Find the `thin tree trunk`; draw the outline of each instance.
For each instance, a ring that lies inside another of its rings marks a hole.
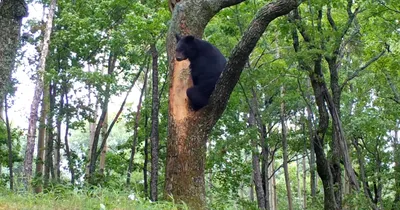
[[[285,179],[287,196],[288,200],[288,208],[289,210],[293,210],[292,197],[292,195],[290,181],[288,166],[287,137],[286,119],[285,114],[285,104],[283,100],[281,103],[280,118],[281,118],[282,134],[282,138],[283,158],[283,166]],[[285,89],[282,85],[281,90],[281,95],[283,98],[285,91]]]
[[[273,158],[272,157],[271,162],[268,168],[269,173],[267,174],[271,174],[270,181],[271,179],[270,184],[271,182],[269,189],[270,194],[269,198],[270,202],[270,210],[276,210],[277,208],[277,203],[276,186],[276,181],[274,171],[275,159]]]
[[[253,172],[252,174],[255,187],[256,194],[258,206],[259,209],[266,209],[265,195],[264,186],[262,180],[262,174],[260,170],[260,161],[258,148],[257,141],[255,140],[251,140],[252,144],[252,166]],[[256,122],[255,117],[253,111],[250,111],[249,116],[249,126],[256,126]]]
[[[13,171],[13,160],[12,141],[11,131],[8,114],[8,101],[7,95],[9,94],[5,94],[4,97],[5,120],[7,132],[7,137],[8,155],[8,160],[9,174],[10,190],[13,190],[14,188],[13,182],[14,183],[13,178],[14,180]]]
[[[44,181],[44,186],[45,190],[48,186],[50,177],[50,173],[51,175],[52,180],[55,180],[55,176],[53,164],[54,141],[53,124],[53,115],[54,115],[53,111],[55,107],[55,98],[51,96],[54,86],[53,84],[49,84],[48,92],[49,96],[49,107],[50,111],[47,116],[47,127],[46,125],[47,130],[46,151],[45,160]]]
[[[33,154],[35,145],[36,131],[36,125],[38,118],[38,109],[41,97],[43,90],[43,77],[45,73],[45,67],[47,56],[49,51],[50,37],[52,29],[53,18],[56,6],[56,0],[51,0],[47,22],[41,49],[41,54],[37,71],[36,85],[35,88],[34,95],[31,106],[31,110],[29,120],[28,132],[27,139],[26,149],[24,161],[24,174],[26,181],[30,179],[32,175],[32,170]],[[27,187],[27,182],[25,182],[25,183]]]
[[[35,189],[35,192],[38,193],[42,192],[43,178],[43,169],[45,146],[46,121],[45,123],[48,111],[48,88],[47,84],[44,88],[41,109],[41,114],[39,122],[39,128],[38,143],[37,150],[36,171],[36,176],[39,181],[38,182]]]
[[[20,39],[20,31],[22,23],[22,18],[27,16],[27,6],[24,0],[2,0],[0,3],[0,26],[1,30],[0,37],[0,100],[3,105],[4,97],[7,92],[7,88],[11,78],[12,70],[14,66],[16,55]]]
[[[157,201],[158,197],[158,179],[159,157],[159,128],[158,130],[159,122],[158,118],[159,112],[159,105],[160,107],[158,88],[158,53],[155,44],[152,44],[150,49],[152,54],[152,110],[152,114],[151,118],[152,122],[151,135],[151,177],[150,186],[151,184],[150,193],[150,199],[153,201]]]
[[[103,149],[102,148],[100,156],[99,173],[102,175],[104,175],[105,168],[106,162],[107,143],[107,139],[105,139],[106,137],[107,132],[108,128],[108,113],[107,111],[102,127],[102,135],[101,133],[102,138],[105,142]],[[107,104],[106,106],[108,106]],[[108,111],[108,108],[107,109]]]
[[[148,197],[148,168],[149,150],[148,146],[149,142],[149,138],[146,136],[144,139],[144,149],[143,147],[144,153],[144,158],[143,171],[144,189],[144,193],[145,197]],[[145,118],[145,123],[144,127],[146,132],[144,133],[148,134],[147,133],[148,115],[146,111]]]
[[[303,178],[303,203],[302,207],[303,209],[307,209],[307,191],[306,184],[307,186],[306,179],[307,173],[306,162],[307,144],[306,142],[307,138],[305,138],[303,152],[302,164]],[[304,123],[303,126],[304,128]]]
[[[296,161],[296,171],[297,187],[297,197],[299,201],[300,201],[302,197],[301,194],[302,196],[301,191],[302,187],[301,186],[300,171],[300,161],[298,158]]]
[[[394,129],[395,135],[393,141],[394,160],[395,186],[394,188],[396,193],[395,194],[392,210],[394,210],[399,206],[400,202],[400,153],[399,138],[399,134],[400,120],[396,120],[396,124],[395,131]]]
[[[88,166],[89,168],[89,172],[87,177],[86,178],[89,182],[94,184],[94,175],[96,167],[97,160],[100,155],[100,154],[104,147],[106,142],[102,140],[102,143],[99,149],[99,151],[97,150],[100,137],[100,132],[107,114],[108,110],[108,104],[111,96],[110,95],[110,84],[106,84],[104,100],[101,102],[101,106],[102,112],[96,127],[93,139],[93,142],[91,146],[90,161]],[[108,64],[107,73],[108,75],[112,75],[114,71],[116,62],[118,57],[111,52],[110,52],[108,60]]]
[[[60,183],[60,178],[61,170],[60,172],[61,156],[61,152],[60,154],[61,146],[61,120],[56,115],[55,120],[56,118],[56,126],[57,132],[55,140],[54,155],[54,165],[53,167],[55,176],[54,180],[58,183]],[[51,110],[55,110],[55,104],[57,91],[56,87],[58,87],[54,84],[53,83],[52,93],[50,93],[50,101],[54,101]],[[63,97],[61,97],[60,102],[60,109],[63,109]],[[51,112],[51,116],[55,116],[55,113]]]
[[[138,131],[140,115],[142,102],[145,90],[146,90],[147,82],[147,77],[149,68],[147,68],[144,77],[144,82],[139,99],[139,102],[137,108],[134,125],[134,132],[133,141],[131,149],[131,153],[129,161],[129,165],[128,169],[127,178],[126,182],[129,187],[131,175],[133,168],[133,163],[136,150],[136,147],[138,135]]]
[[[67,113],[66,112],[65,119],[65,127],[66,125],[65,131],[64,142],[65,146],[65,150],[67,157],[68,162],[69,170],[71,174],[71,184],[74,185],[75,183],[75,175],[74,164],[72,158],[71,151],[70,151],[68,139],[69,133],[70,115]],[[64,84],[63,89],[63,96],[61,97],[65,97],[65,107],[69,107],[68,91],[67,88],[66,84]]]

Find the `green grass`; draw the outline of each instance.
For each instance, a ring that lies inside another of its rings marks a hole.
[[[163,210],[173,210],[178,209],[178,205],[171,202],[151,202],[147,199],[139,198],[136,197],[134,201],[128,197],[131,193],[113,191],[102,189],[101,190],[85,191],[68,191],[61,193],[56,193],[52,192],[44,194],[30,194],[28,193],[20,194],[9,192],[0,192],[0,210],[77,210],[130,210],[148,210],[152,209]]]

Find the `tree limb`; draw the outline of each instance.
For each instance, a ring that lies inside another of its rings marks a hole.
[[[214,6],[212,7],[218,8],[218,11],[224,8],[239,4],[247,0],[208,0],[209,4],[212,5]]]
[[[232,92],[239,79],[247,59],[251,52],[252,52],[258,41],[263,34],[270,22],[279,17],[288,13],[301,3],[296,0],[282,0],[270,3],[261,8],[257,13],[246,32],[244,34],[242,38],[233,50],[224,71],[221,76],[216,86],[215,90],[211,96],[209,104],[203,111],[208,113],[205,120],[210,122],[211,124],[215,124],[224,111],[227,103]]]
[[[368,67],[373,63],[376,61],[385,54],[386,50],[383,50],[381,53],[372,58],[364,65],[359,68],[355,71],[348,77],[345,80],[341,86],[341,91],[347,84],[347,83],[359,75],[359,73],[366,69]]]

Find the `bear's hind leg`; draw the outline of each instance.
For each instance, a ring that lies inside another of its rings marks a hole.
[[[208,101],[208,98],[204,96],[203,91],[202,93],[198,86],[193,86],[195,87],[188,88],[187,91],[187,95],[190,101],[190,103],[193,109],[194,110],[196,111],[207,105]]]

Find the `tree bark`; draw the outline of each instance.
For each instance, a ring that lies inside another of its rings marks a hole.
[[[151,119],[152,123],[151,134],[151,175],[150,186],[151,184],[150,191],[150,198],[153,202],[158,200],[158,181],[159,159],[159,128],[158,130],[159,122],[158,117],[159,113],[159,109],[160,103],[159,104],[158,77],[158,53],[155,44],[152,44],[150,49],[152,54],[152,110]]]
[[[28,13],[26,4],[24,0],[2,0],[0,3],[0,26],[1,30],[0,37],[0,101],[3,102],[7,87],[10,81],[12,72],[14,65],[19,42],[21,25],[22,25],[22,18],[26,17]]]
[[[31,110],[29,118],[29,122],[27,140],[25,156],[24,163],[24,174],[26,181],[29,180],[32,174],[32,170],[33,154],[35,145],[36,129],[36,125],[38,118],[38,109],[40,101],[41,96],[43,91],[43,77],[45,73],[45,68],[47,56],[49,51],[50,37],[52,30],[53,22],[53,18],[56,6],[56,0],[51,0],[47,22],[41,49],[41,54],[39,64],[37,70],[37,75],[35,88],[34,95],[31,106]]]
[[[37,150],[36,171],[36,176],[39,181],[36,187],[35,188],[35,193],[39,193],[42,192],[43,166],[44,161],[45,143],[46,123],[45,121],[47,116],[48,110],[48,89],[45,87],[49,87],[46,85],[44,88],[41,109],[41,114],[39,122],[39,128],[38,143]]]
[[[173,15],[167,38],[167,51],[170,68],[170,81],[168,135],[165,186],[165,197],[172,195],[176,201],[184,201],[192,209],[204,209],[206,205],[205,192],[205,182],[204,173],[206,153],[206,144],[208,136],[212,128],[225,110],[228,99],[238,81],[244,66],[251,52],[271,21],[278,17],[286,14],[298,6],[298,2],[294,0],[283,0],[267,4],[259,10],[248,29],[234,49],[210,99],[209,105],[196,112],[189,111],[186,93],[187,88],[192,84],[189,74],[189,65],[187,61],[175,62],[175,33],[190,34],[200,38],[209,20],[223,8],[240,3],[243,0],[205,0],[200,3],[193,0],[178,2],[173,10]]]

